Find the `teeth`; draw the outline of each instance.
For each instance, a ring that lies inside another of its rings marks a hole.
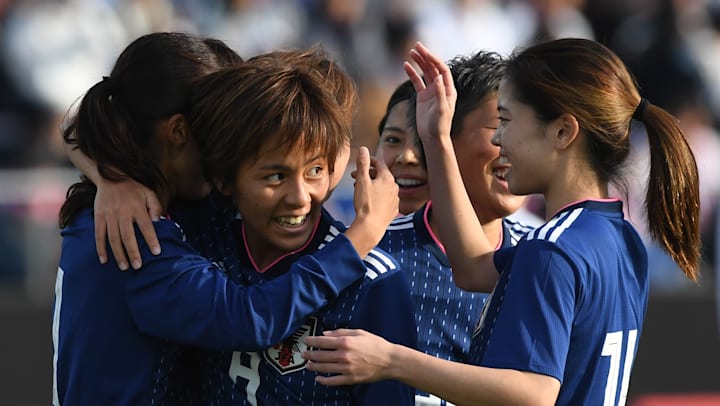
[[[505,179],[505,174],[506,174],[508,170],[507,168],[505,169],[497,169],[493,171],[495,177],[496,177],[503,180]]]
[[[408,187],[421,185],[425,183],[425,182],[415,179],[397,178],[395,181],[399,186],[403,186]]]
[[[304,223],[307,217],[308,216],[304,215],[302,216],[290,216],[278,217],[278,222],[289,225],[299,225]]]
[[[498,163],[502,165],[504,164],[508,164],[509,162],[509,160],[504,156],[500,156],[499,159]]]

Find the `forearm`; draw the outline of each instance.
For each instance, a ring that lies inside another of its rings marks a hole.
[[[296,331],[305,319],[337,296],[339,292],[362,277],[366,270],[364,263],[354,253],[349,243],[340,235],[324,248],[295,262],[289,272],[263,284],[246,286],[230,282],[225,274],[212,263],[192,253],[176,240],[162,240],[164,248],[162,256],[150,256],[146,246],[142,247],[144,267],[132,275],[128,285],[128,302],[140,330],[147,334],[207,348],[222,350],[255,351],[271,346]]]
[[[371,233],[367,232],[366,224],[361,224],[356,221],[343,233],[350,242],[360,257],[365,257],[379,242],[381,238],[375,238],[375,233]]]
[[[509,369],[499,369],[476,366],[444,360],[395,344],[387,371],[390,379],[396,379],[458,405],[553,405],[559,389],[559,382],[552,377]]]
[[[489,292],[493,289],[498,276],[492,260],[494,249],[485,235],[464,187],[451,140],[449,135],[423,141],[426,153],[429,183],[433,205],[433,215],[437,220],[440,235],[452,267],[455,283],[464,290]]]

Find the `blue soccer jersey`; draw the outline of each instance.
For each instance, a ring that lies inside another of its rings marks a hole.
[[[325,307],[306,319],[293,335],[284,340],[279,340],[261,352],[209,352],[205,358],[203,390],[203,404],[214,405],[228,404],[249,405],[376,405],[380,404],[407,405],[413,404],[414,391],[408,386],[396,381],[383,381],[375,383],[341,387],[327,387],[315,382],[316,373],[307,370],[301,352],[306,348],[303,339],[310,335],[320,335],[325,330],[340,328],[359,328],[377,334],[392,342],[416,348],[415,320],[407,280],[390,255],[375,249],[365,259],[366,273],[364,279],[349,287]],[[237,260],[238,278],[248,285],[267,284],[284,274],[299,255],[330,249],[324,246],[343,234],[344,226],[332,219],[325,210],[322,217],[314,235],[302,251],[283,257],[262,272],[258,272],[245,248],[242,232],[235,233],[239,258],[226,257],[226,261]],[[243,221],[236,220],[236,230],[241,230]]]
[[[337,296],[341,290],[361,279],[367,268],[345,236],[338,236],[327,247],[302,258],[292,265],[293,270],[267,284],[248,287],[230,281],[217,265],[200,256],[186,243],[184,234],[175,222],[165,219],[154,223],[162,249],[162,255],[153,256],[145,244],[140,245],[144,265],[140,271],[119,272],[114,263],[100,265],[95,252],[93,214],[89,209],[80,212],[69,226],[62,230],[63,244],[56,282],[53,324],[54,364],[53,404],[198,404],[200,376],[197,363],[205,356],[190,345],[221,349],[257,350],[274,344],[295,332],[309,315]]]
[[[472,333],[478,319],[487,294],[468,292],[457,287],[453,280],[452,271],[444,248],[429,226],[429,216],[431,212],[431,203],[427,203],[424,207],[413,213],[397,218],[391,223],[378,247],[391,254],[397,261],[408,278],[411,295],[414,300],[418,342],[418,349],[430,355],[449,360],[466,363],[472,337]],[[513,246],[532,228],[519,222],[504,218],[500,248]],[[429,394],[418,390],[416,395],[430,398]],[[431,404],[431,400],[423,399],[424,404]]]
[[[623,217],[622,202],[615,200],[578,202],[563,209],[544,225],[529,233],[516,247],[498,251],[495,255],[495,265],[503,273],[481,317],[479,330],[472,340],[471,356],[472,362],[487,367],[515,369],[556,377],[561,383],[557,405],[621,405],[625,403],[631,370],[647,306],[648,292],[647,256],[644,245],[634,228]]]

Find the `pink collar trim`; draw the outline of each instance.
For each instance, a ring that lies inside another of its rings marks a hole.
[[[271,268],[284,258],[302,251],[306,249],[314,238],[315,235],[319,226],[322,215],[318,219],[315,224],[312,232],[310,236],[306,242],[299,248],[292,251],[284,254],[280,256],[262,269],[259,267],[254,259],[250,249],[247,242],[247,238],[245,226],[244,221],[242,224],[242,233],[244,246],[247,253],[250,261],[252,265],[256,272],[263,273]]]
[[[589,198],[587,199],[582,199],[569,203],[562,207],[554,213],[552,217],[553,217],[568,207],[584,202],[588,201],[603,202],[616,202],[621,200],[618,198]]]

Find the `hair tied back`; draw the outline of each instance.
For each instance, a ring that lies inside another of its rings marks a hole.
[[[109,94],[111,94],[115,93],[116,89],[116,82],[112,77],[108,76],[103,76],[102,79],[102,83]]]
[[[643,121],[643,120],[648,103],[647,99],[643,98],[642,97],[633,114],[632,118],[639,121]]]

